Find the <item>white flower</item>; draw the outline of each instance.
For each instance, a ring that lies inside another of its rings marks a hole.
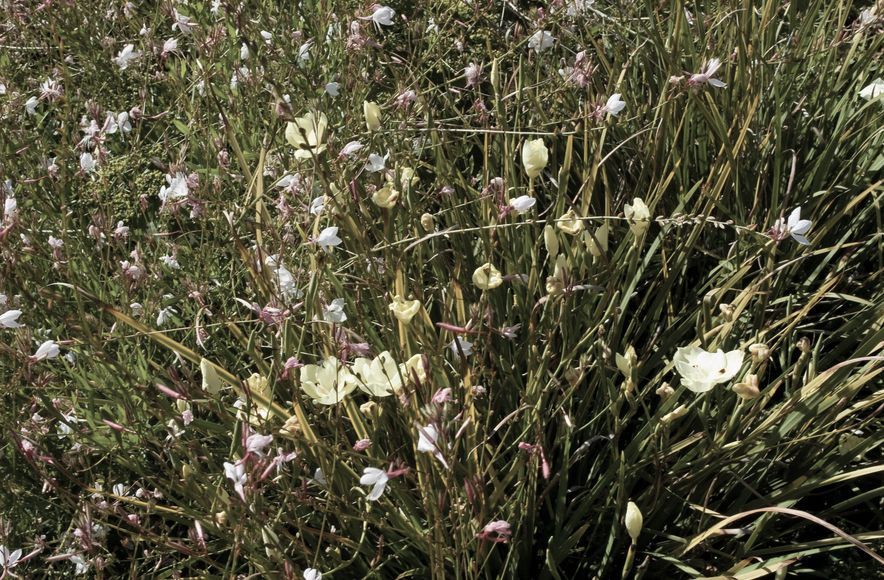
[[[182,172],[177,172],[174,176],[167,174],[165,178],[168,185],[162,186],[158,195],[160,199],[164,204],[168,201],[185,197],[189,195],[189,188],[186,177]]]
[[[713,58],[707,61],[700,73],[693,74],[688,80],[688,84],[692,86],[699,86],[704,84],[708,84],[716,88],[725,88],[727,85],[723,82],[713,77],[721,66],[721,61],[717,58]]]
[[[337,97],[339,94],[340,83],[336,82],[330,82],[325,85],[325,91],[329,96],[333,97]]]
[[[260,456],[264,457],[264,450],[273,440],[273,435],[262,435],[257,433],[253,433],[246,438],[246,449],[247,453],[254,453]]]
[[[473,344],[467,340],[457,337],[450,343],[449,342],[449,347],[454,354],[457,355],[462,351],[464,356],[468,356],[472,354],[472,350]]]
[[[30,357],[32,361],[36,362],[42,360],[55,358],[59,355],[60,351],[59,347],[54,340],[45,340],[38,348],[34,354]]]
[[[75,564],[75,575],[81,575],[87,573],[89,569],[90,564],[79,555],[74,554],[69,557],[69,561]]]
[[[161,54],[162,56],[166,56],[172,53],[177,51],[178,47],[178,42],[176,38],[170,37],[164,41],[164,42]]]
[[[313,40],[311,39],[302,44],[299,48],[297,60],[301,63],[309,62],[310,56],[310,50],[313,44]]]
[[[859,96],[866,100],[873,100],[884,94],[884,80],[877,78],[874,81],[859,91]]]
[[[312,568],[306,568],[303,573],[303,580],[322,580],[322,573],[317,570],[318,569]]]
[[[359,141],[351,141],[346,144],[341,150],[339,156],[351,157],[363,148],[363,144]]]
[[[310,159],[326,150],[325,133],[327,126],[327,116],[322,112],[318,116],[311,112],[287,124],[285,135],[287,142],[295,148],[295,157],[300,160]]]
[[[624,204],[624,212],[625,216],[628,221],[630,229],[637,238],[641,236],[648,228],[650,224],[650,211],[648,207],[641,198],[635,197],[632,204]]]
[[[116,119],[116,123],[123,134],[131,132],[132,128],[129,118],[129,113],[124,111],[117,115]]]
[[[604,107],[603,106],[603,111],[607,112],[613,116],[616,116],[625,108],[626,104],[621,98],[621,95],[618,93],[613,93],[608,99]]]
[[[627,505],[626,513],[624,518],[625,526],[629,535],[633,542],[636,542],[643,526],[643,517],[641,512],[637,505],[630,500]]]
[[[331,226],[323,229],[314,241],[315,244],[327,251],[331,251],[331,249],[339,245],[342,241],[337,235],[339,227],[335,226]]]
[[[224,462],[223,464],[225,475],[228,478],[233,482],[235,490],[245,503],[244,486],[247,482],[248,478],[247,474],[245,470],[245,465],[239,462],[232,464],[228,462]]]
[[[443,456],[438,442],[439,436],[438,430],[434,424],[429,424],[425,426],[417,425],[418,437],[417,450],[420,452],[431,453],[447,468],[447,464]]]
[[[192,29],[195,25],[191,23],[190,17],[180,14],[177,10],[173,9],[173,16],[175,19],[175,23],[173,23],[172,28],[174,31],[177,28],[183,34],[188,35],[192,33]]]
[[[5,199],[4,205],[4,212],[3,217],[8,221],[13,219],[17,214],[17,201],[14,197],[10,196]]]
[[[326,196],[322,195],[317,197],[312,200],[309,206],[308,210],[310,214],[315,215],[319,215],[324,210],[326,201]]]
[[[386,487],[389,478],[386,471],[376,468],[368,467],[364,469],[363,474],[360,480],[360,485],[371,485],[373,488],[366,498],[369,501],[377,501],[383,493]]]
[[[283,265],[279,261],[278,255],[272,255],[265,258],[265,265],[272,271],[271,275],[275,282],[279,292],[286,300],[298,300],[304,295],[297,286],[293,274]]]
[[[528,45],[529,49],[533,49],[538,54],[554,45],[555,38],[547,31],[537,31],[529,38]]]
[[[509,205],[519,214],[524,214],[536,205],[536,199],[528,195],[523,195],[510,200]]]
[[[80,157],[80,164],[81,170],[88,174],[92,172],[97,168],[97,164],[91,153],[87,152],[83,152]]]
[[[522,150],[522,161],[524,169],[529,178],[534,178],[538,176],[548,163],[548,150],[545,145],[542,138],[532,140],[526,140],[523,145]]]
[[[383,171],[385,168],[385,166],[388,155],[382,156],[373,153],[369,155],[367,165],[366,163],[365,169],[367,172],[372,173]]]
[[[774,226],[773,231],[778,240],[789,234],[797,243],[804,245],[810,245],[810,241],[803,235],[809,230],[812,225],[811,220],[804,220],[800,218],[801,207],[799,205],[790,213],[784,225],[782,218],[778,219]]]
[[[307,364],[300,369],[300,378],[301,388],[316,403],[324,405],[334,405],[341,401],[356,388],[357,380],[343,364],[335,356],[331,356],[322,361],[321,365]]]
[[[39,102],[38,98],[36,96],[32,96],[25,102],[25,109],[27,114],[32,115],[36,115],[36,108]]]
[[[170,306],[169,307],[163,308],[159,311],[156,321],[156,326],[162,326],[166,324],[171,318],[172,314],[177,314],[176,310]]]
[[[347,316],[344,312],[344,307],[346,303],[343,298],[336,298],[328,305],[323,305],[323,319],[327,322],[338,324],[345,322],[347,320]]]
[[[22,327],[22,324],[18,323],[18,318],[22,315],[22,310],[9,310],[0,315],[0,327],[12,329]]]
[[[137,302],[130,303],[130,308],[134,317],[140,317],[143,312],[143,305]]]
[[[726,353],[719,349],[715,353],[708,352],[696,346],[679,347],[673,361],[685,387],[689,390],[696,393],[702,393],[710,390],[717,384],[726,382],[732,379],[739,371],[742,365],[744,354],[742,350],[734,350]]]
[[[250,55],[250,51],[246,43],[242,43],[241,45],[240,52],[240,56],[241,60],[246,60],[248,59]]]
[[[10,552],[5,545],[0,545],[0,570],[8,570],[16,566],[22,555],[22,550],[18,549]]]
[[[391,26],[394,24],[393,19],[395,16],[395,10],[388,6],[378,6],[369,18],[374,22],[376,26],[380,27],[381,25],[386,26]]]
[[[180,265],[175,256],[169,255],[164,255],[159,258],[162,263],[167,267],[171,269],[180,269]]]
[[[114,59],[114,61],[121,70],[125,70],[129,65],[130,63],[140,57],[141,53],[134,49],[134,44],[127,44],[118,54]]]
[[[368,132],[377,131],[382,125],[382,113],[378,103],[371,101],[363,101],[363,108],[364,118]]]

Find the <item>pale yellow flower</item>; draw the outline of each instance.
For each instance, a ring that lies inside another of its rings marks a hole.
[[[295,157],[300,160],[310,159],[326,150],[325,133],[327,126],[327,116],[321,112],[318,117],[311,112],[287,124],[285,136],[288,143],[296,148]]]
[[[393,183],[388,183],[383,187],[375,191],[372,195],[372,201],[378,206],[382,208],[389,209],[395,206],[400,196],[400,192],[394,188]]]
[[[400,295],[396,295],[389,307],[396,318],[406,324],[410,323],[413,317],[419,312],[421,305],[420,300],[405,300]]]
[[[529,178],[534,178],[538,176],[548,163],[548,150],[544,143],[542,137],[534,140],[526,140],[523,145],[522,150],[522,161],[524,169]]]
[[[629,222],[629,226],[635,236],[640,237],[648,228],[650,224],[650,212],[648,207],[641,198],[635,197],[632,204],[625,204],[624,209],[625,216]]]
[[[366,125],[369,131],[377,131],[381,126],[381,110],[376,102],[364,101],[363,106],[364,117]]]
[[[498,287],[504,282],[501,274],[491,263],[487,263],[475,269],[472,275],[472,280],[475,285],[482,290],[488,290]]]
[[[321,365],[308,364],[300,369],[300,378],[301,388],[316,403],[326,405],[334,405],[341,401],[356,388],[357,380],[343,364],[335,356],[331,356],[322,361]]]
[[[578,216],[574,210],[572,209],[561,216],[557,222],[558,229],[570,235],[576,235],[584,230],[584,225],[582,220]]]

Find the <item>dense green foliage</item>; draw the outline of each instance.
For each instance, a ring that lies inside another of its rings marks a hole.
[[[393,2],[392,24],[374,24],[371,5],[343,0],[182,2],[4,2],[0,36],[0,175],[7,206],[0,229],[0,311],[21,310],[20,327],[0,328],[0,471],[8,490],[0,496],[0,545],[24,550],[12,572],[25,577],[233,577],[300,578],[311,567],[327,578],[480,578],[873,577],[882,564],[881,410],[884,403],[884,243],[881,205],[884,152],[884,97],[859,93],[882,75],[884,8],[846,1],[717,1]],[[362,383],[335,405],[316,402],[306,368],[336,355],[348,369],[385,351],[405,369],[392,396],[373,396]],[[726,380],[700,393],[674,364],[679,347],[744,353]],[[366,467],[384,470],[390,479],[376,502],[359,480]],[[308,112],[328,120],[321,136],[285,129]],[[523,148],[538,138],[549,153],[534,178]],[[397,296],[420,304],[408,323],[390,312]],[[644,516],[633,541],[623,517],[631,500]],[[48,339],[58,342],[60,357],[32,357]],[[256,433],[274,435],[266,449],[246,452]],[[322,247],[328,227],[338,227],[339,246]],[[527,194],[537,202],[522,214],[512,201]],[[381,107],[378,128],[364,109],[365,100]],[[501,277],[486,285],[482,265],[491,263]],[[224,469],[244,467],[241,490]],[[810,231],[787,220],[797,206]]]

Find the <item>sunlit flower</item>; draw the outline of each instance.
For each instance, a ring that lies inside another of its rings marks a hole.
[[[322,580],[322,576],[323,576],[321,572],[314,568],[306,568],[303,573],[303,580]]]
[[[605,223],[595,231],[591,236],[589,231],[584,232],[583,236],[585,245],[592,256],[597,257],[608,251],[608,233],[609,229],[607,223]]]
[[[480,539],[497,543],[508,543],[512,535],[511,525],[506,520],[495,520],[485,525],[481,531],[476,536]]]
[[[246,453],[254,453],[263,457],[265,448],[273,442],[273,435],[262,435],[257,433],[253,433],[247,437],[246,444]]]
[[[621,99],[621,95],[618,93],[613,93],[608,99],[601,111],[611,114],[612,116],[616,116],[626,107],[626,103]]]
[[[531,210],[536,205],[536,199],[528,195],[523,195],[509,200],[509,205],[519,214],[524,214]]]
[[[371,396],[384,397],[401,391],[404,381],[408,379],[410,370],[409,363],[413,364],[411,359],[405,364],[398,365],[388,350],[383,352],[373,359],[357,358],[353,363],[353,370],[359,378],[358,387]]]
[[[245,466],[243,463],[239,462],[232,464],[228,462],[223,462],[225,477],[231,480],[237,493],[244,502],[246,501],[244,491],[244,485],[247,483],[248,479]]]
[[[22,549],[17,549],[11,552],[8,549],[5,545],[0,545],[0,570],[6,571],[13,568],[18,564],[22,554]],[[10,573],[10,576],[15,576]]]
[[[136,60],[140,57],[141,53],[135,49],[133,44],[127,44],[118,54],[114,59],[114,61],[121,70],[126,70],[132,61]]]
[[[800,218],[801,208],[799,205],[790,214],[785,222],[780,217],[774,225],[771,231],[772,236],[778,241],[784,239],[786,235],[791,236],[798,243],[804,245],[810,245],[810,241],[803,235],[809,230],[812,225],[811,220],[804,220]]]
[[[35,362],[47,359],[55,358],[61,353],[58,344],[53,340],[46,340],[40,345],[36,351],[30,358],[31,360]]]
[[[482,74],[482,66],[471,62],[464,70],[464,76],[466,80],[466,88],[477,86],[480,82]]]
[[[23,325],[18,322],[18,318],[22,315],[22,310],[9,310],[0,315],[0,327],[4,328],[13,329],[22,327]]]
[[[522,150],[522,161],[524,169],[529,178],[535,178],[540,174],[547,164],[548,160],[548,150],[544,143],[542,137],[534,140],[526,140],[523,145]]]
[[[648,207],[641,198],[636,197],[631,205],[627,203],[624,207],[624,213],[630,228],[634,235],[638,238],[647,230],[650,225],[650,211]]]
[[[25,109],[27,114],[32,116],[36,114],[36,108],[39,102],[38,98],[36,96],[32,96],[28,98],[25,104]]]
[[[159,199],[164,203],[189,196],[189,187],[187,181],[187,176],[181,172],[177,172],[174,176],[169,174],[165,175],[166,185],[162,186],[158,195]]]
[[[673,361],[676,368],[682,379],[682,384],[689,390],[696,393],[701,393],[711,390],[715,385],[729,381],[738,373],[742,365],[744,354],[742,350],[734,350],[726,353],[719,349],[715,352],[708,352],[696,346],[679,347]]]
[[[533,49],[538,54],[553,46],[555,39],[549,32],[544,30],[535,32],[529,39],[528,44],[529,49]]]
[[[475,269],[472,275],[472,280],[475,286],[482,290],[488,290],[499,287],[504,282],[501,273],[491,263],[487,263]]]
[[[178,29],[183,34],[188,35],[192,33],[192,29],[195,25],[191,21],[190,17],[180,14],[177,10],[173,9],[173,16],[175,20],[172,26],[172,30]]]
[[[303,296],[303,292],[298,288],[293,274],[283,265],[280,263],[278,254],[265,257],[265,264],[270,271],[269,273],[276,285],[281,296],[287,300],[298,300]]]
[[[429,424],[425,426],[417,425],[418,437],[417,449],[419,452],[432,453],[447,468],[447,464],[442,454],[439,442],[439,433],[435,424]]]
[[[300,160],[305,160],[321,153],[326,150],[325,133],[327,126],[327,116],[322,112],[317,117],[312,111],[304,115],[287,124],[285,135],[287,142],[296,149],[295,157]]]
[[[346,303],[343,298],[336,298],[329,304],[323,306],[323,320],[336,324],[344,323],[347,319],[347,315],[344,311],[344,307]]]
[[[742,382],[736,383],[730,388],[739,396],[745,400],[749,400],[754,399],[760,396],[759,379],[757,374],[747,374]]]
[[[246,43],[242,43],[240,49],[240,56],[241,60],[246,60],[248,59],[250,55],[250,51],[247,44]]]
[[[159,327],[163,326],[171,320],[173,314],[177,314],[177,311],[173,307],[169,306],[161,309],[157,315],[156,324]]]
[[[97,163],[91,153],[87,152],[83,152],[80,157],[80,164],[81,170],[85,173],[90,173],[94,171],[97,167]]]
[[[319,365],[309,364],[303,366],[300,370],[301,389],[316,403],[324,405],[334,405],[341,401],[357,387],[357,380],[343,364],[335,356],[329,356]]]
[[[859,96],[866,100],[872,100],[884,95],[884,80],[877,78],[874,81],[859,91]]]
[[[339,156],[344,157],[350,158],[363,148],[363,144],[359,141],[350,141],[340,150]]]
[[[575,210],[571,209],[561,216],[556,222],[556,226],[562,231],[571,235],[576,235],[584,230],[584,224],[582,219],[580,219]]]
[[[391,26],[394,24],[393,19],[395,17],[396,13],[394,9],[388,6],[377,6],[374,11],[370,16],[365,18],[371,19],[378,28],[381,26]]]
[[[420,310],[421,304],[419,300],[405,300],[400,295],[396,295],[393,299],[393,301],[389,306],[389,310],[393,312],[394,316],[400,321],[406,324],[410,323],[412,319]]]
[[[624,520],[627,531],[633,542],[636,542],[641,532],[643,525],[643,516],[637,505],[633,501],[628,502]]]
[[[690,76],[687,83],[691,86],[698,87],[702,85],[707,84],[716,88],[725,88],[727,85],[720,80],[713,77],[721,66],[721,61],[717,58],[713,58],[708,60],[701,71]]]
[[[323,229],[317,237],[315,238],[314,243],[321,248],[327,251],[329,251],[343,242],[337,235],[339,227],[335,226],[331,226]]]
[[[371,199],[376,205],[382,208],[389,209],[395,206],[400,196],[400,192],[394,187],[392,183],[388,183],[383,187],[376,190],[372,195]]]
[[[469,340],[458,337],[455,338],[449,345],[450,350],[456,355],[458,355],[462,352],[464,356],[468,356],[472,354],[473,344]]]
[[[368,157],[368,161],[365,167],[365,170],[370,173],[374,173],[382,171],[385,169],[388,156],[381,156],[372,152]]]
[[[327,94],[332,97],[337,97],[339,94],[340,83],[336,82],[330,82],[326,84],[324,89]]]
[[[380,108],[377,103],[368,101],[363,101],[363,110],[366,126],[369,131],[377,131],[381,126],[381,121],[382,117]]]
[[[383,493],[389,480],[389,477],[386,471],[376,468],[368,467],[364,469],[363,474],[359,481],[361,485],[374,486],[366,498],[369,501],[377,501]]]
[[[220,391],[222,387],[221,381],[217,371],[213,365],[206,359],[202,357],[200,364],[200,368],[202,380],[201,382],[202,390],[214,395]]]

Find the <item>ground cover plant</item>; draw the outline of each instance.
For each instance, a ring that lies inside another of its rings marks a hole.
[[[0,576],[5,577],[517,578],[876,577],[882,566],[881,410],[884,403],[884,243],[881,204],[884,157],[884,6],[866,1],[486,0],[372,3],[342,0],[3,1],[0,28],[0,180],[4,205],[0,227],[0,476]]]

